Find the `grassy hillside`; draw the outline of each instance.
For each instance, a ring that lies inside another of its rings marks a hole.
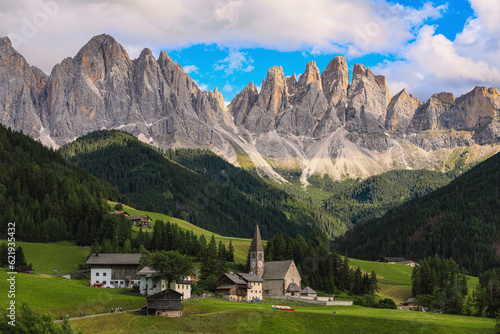
[[[108,181],[129,197],[142,209],[161,212],[186,220],[193,224],[222,235],[241,237],[252,237],[255,223],[259,223],[263,237],[267,239],[278,232],[293,236],[300,234],[308,236],[312,228],[327,231],[331,236],[341,235],[348,227],[333,215],[313,204],[300,200],[273,186],[252,173],[235,167],[209,151],[180,149],[173,151],[163,152],[139,141],[131,135],[117,131],[99,131],[87,135],[70,144],[64,146],[59,150],[69,160],[89,172]]]
[[[65,242],[51,243],[47,244],[23,242],[16,242],[16,246],[21,246],[28,262],[32,263],[36,272],[40,274],[54,274],[53,270],[58,270],[58,274],[72,272],[78,270],[78,265],[85,263],[90,252],[89,248],[76,247],[72,242]]]
[[[87,333],[135,333],[139,332],[148,334],[159,333],[194,333],[198,332],[209,333],[454,333],[494,333],[494,321],[490,319],[455,316],[395,310],[385,310],[366,308],[355,306],[320,307],[301,304],[292,304],[297,310],[293,312],[271,311],[271,303],[263,303],[253,304],[229,302],[218,300],[203,300],[190,302],[182,305],[186,315],[176,319],[168,319],[161,317],[120,314],[110,316],[91,318],[74,321],[72,326],[83,330]]]
[[[339,250],[357,258],[372,260],[385,256],[402,256],[416,260],[437,254],[446,258],[451,257],[473,274],[479,274],[486,270],[500,265],[500,258],[498,257],[500,228],[500,165],[500,155],[498,154],[478,165],[449,184],[426,196],[411,201],[389,211],[384,217],[370,221],[356,227],[345,235],[340,241]]]
[[[120,294],[123,289],[105,289],[89,287],[85,286],[87,280],[71,280],[47,275],[25,274],[16,274],[16,304],[19,305],[24,302],[28,303],[31,307],[38,311],[42,311],[49,314],[55,318],[58,318],[60,314],[68,314],[72,317],[77,317],[80,312],[84,312],[88,314],[105,313],[110,307],[122,307],[125,309],[134,309],[139,308],[145,305],[145,298],[143,297]],[[7,293],[0,294],[0,305],[8,305],[9,300]],[[3,278],[0,282],[0,290],[8,292],[8,281]],[[6,273],[5,269],[0,269],[1,276],[6,278]]]
[[[214,235],[216,241],[222,240],[225,245],[228,246],[230,239],[235,249],[234,256],[235,254],[235,261],[241,263],[245,264],[251,241],[251,239],[239,238],[222,236],[201,228],[183,220],[160,213],[138,210],[126,205],[123,205],[124,209],[131,215],[147,215],[153,219],[153,223],[152,226],[154,226],[154,221],[158,220],[169,221],[177,224],[180,228],[193,231],[195,235],[199,235],[203,234],[207,237]],[[143,232],[151,233],[153,229],[143,229]],[[117,203],[109,201],[110,207],[111,208]],[[138,231],[139,227],[133,227],[134,231]]]

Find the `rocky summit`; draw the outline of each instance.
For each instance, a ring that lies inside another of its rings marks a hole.
[[[307,63],[303,75],[286,77],[280,66],[270,68],[259,92],[252,82],[236,96],[226,109],[221,93],[217,91],[202,91],[184,70],[163,51],[156,60],[149,49],[144,49],[137,59],[131,60],[124,48],[110,35],[100,35],[93,38],[72,58],[67,58],[55,66],[49,76],[30,64],[13,48],[9,38],[0,38],[0,119],[1,123],[41,141],[45,145],[55,147],[68,143],[89,132],[104,129],[119,129],[133,134],[143,141],[162,148],[191,147],[210,149],[234,164],[255,167],[258,173],[286,182],[280,173],[285,170],[299,171],[303,184],[313,174],[328,174],[336,179],[365,177],[394,169],[430,169],[443,171],[454,168],[456,164],[474,162],[500,151],[500,96],[496,88],[477,87],[470,92],[457,98],[450,93],[437,93],[424,103],[405,90],[392,96],[384,76],[376,75],[362,64],[355,64],[350,78],[347,62],[343,57],[335,57],[321,74],[314,61]]]

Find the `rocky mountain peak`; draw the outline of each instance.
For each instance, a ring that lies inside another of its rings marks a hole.
[[[353,80],[356,79],[358,79],[360,77],[370,77],[370,76],[374,77],[374,75],[372,71],[368,68],[361,64],[354,64],[353,69]]]
[[[386,116],[385,125],[386,130],[391,131],[389,132],[405,133],[412,118],[415,112],[423,103],[412,95],[407,92],[405,88],[391,99],[391,101],[387,108],[387,112]]]
[[[224,100],[222,93],[219,92],[217,86],[214,91],[209,91],[209,98],[212,100],[218,101],[217,102],[221,110],[223,110],[225,109]]]
[[[433,94],[431,98],[433,98],[443,103],[449,104],[453,104],[455,101],[454,93],[442,92],[440,93]]]
[[[308,85],[312,84],[316,85],[319,89],[322,89],[321,82],[320,72],[317,66],[315,61],[311,61],[306,64],[306,68],[304,72],[300,77],[298,83],[298,87],[304,87]]]
[[[286,82],[288,90],[288,92],[290,95],[294,95],[296,93],[297,89],[297,78],[295,72],[293,75],[287,78]]]
[[[347,91],[349,84],[349,71],[348,67],[347,62],[344,57],[339,56],[332,59],[325,69],[321,74],[322,88],[326,98],[329,104],[335,105],[343,98],[347,96]]]

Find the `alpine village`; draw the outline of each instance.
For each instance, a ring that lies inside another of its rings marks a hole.
[[[251,82],[227,104],[218,89],[203,91],[186,70],[163,51],[156,55],[146,47],[134,60],[111,35],[103,34],[91,38],[76,54],[55,65],[49,75],[29,64],[8,36],[0,39],[0,170],[1,333],[494,333],[500,331],[500,96],[498,89],[478,86],[461,96],[438,92],[425,102],[403,89],[392,96],[385,77],[360,64],[350,64],[341,56],[332,57],[321,72],[314,60],[304,62],[302,75],[285,76],[282,66],[269,67],[260,87]]]

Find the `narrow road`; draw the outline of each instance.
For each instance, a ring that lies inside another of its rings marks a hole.
[[[138,311],[141,309],[136,309],[132,310],[128,310],[119,312],[108,313],[96,314],[91,315],[87,315],[83,317],[80,317],[68,318],[69,321],[82,319],[94,317],[110,315],[118,314],[122,313],[126,313],[131,312]],[[56,323],[64,321],[65,320],[55,320],[54,322]],[[65,316],[63,316],[63,319],[65,319]]]

